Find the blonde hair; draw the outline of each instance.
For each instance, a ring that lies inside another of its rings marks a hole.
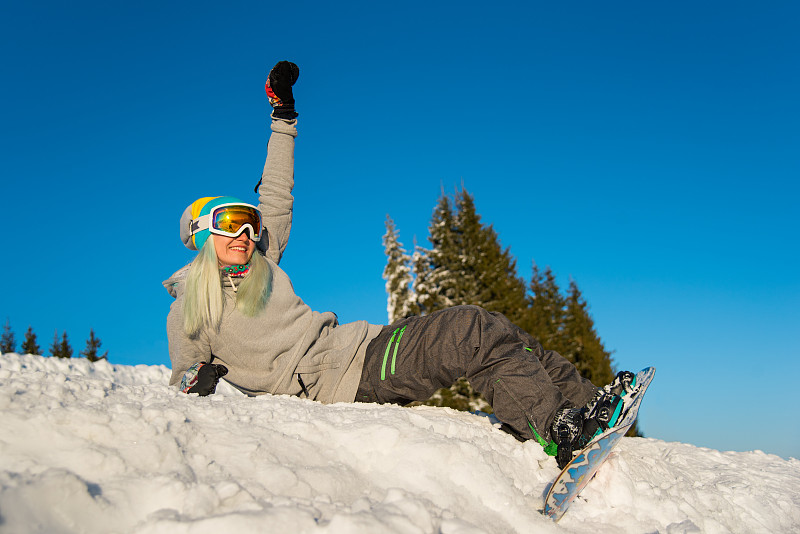
[[[224,307],[224,299],[222,287],[222,277],[213,239],[208,239],[191,265],[186,277],[183,303],[184,329],[188,335],[195,336],[204,325],[218,330],[221,324]],[[254,317],[261,313],[265,307],[270,295],[272,282],[272,271],[266,259],[256,249],[251,257],[249,271],[236,289],[236,308],[245,316]]]

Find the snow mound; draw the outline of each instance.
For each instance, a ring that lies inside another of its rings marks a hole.
[[[626,438],[558,525],[539,514],[544,494],[559,470],[536,443],[520,443],[491,425],[488,419],[440,408],[407,408],[361,404],[326,405],[287,396],[246,397],[223,383],[213,397],[186,396],[167,386],[169,371],[165,366],[126,366],[5,353],[0,361],[0,533],[95,533],[118,532],[181,534],[236,532],[451,534],[530,532],[616,533],[621,532],[800,532],[800,462],[762,453],[723,452],[651,439]]]

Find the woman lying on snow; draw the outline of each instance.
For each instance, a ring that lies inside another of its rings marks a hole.
[[[297,395],[325,403],[346,402],[406,403],[428,399],[434,392],[463,376],[486,398],[507,430],[520,439],[535,439],[563,465],[600,429],[615,424],[621,393],[631,387],[632,373],[619,373],[613,384],[599,389],[580,375],[574,365],[555,352],[545,350],[536,340],[502,315],[474,306],[457,306],[424,316],[407,318],[385,327],[361,321],[340,325],[334,312],[315,313],[295,293],[288,275],[278,266],[287,244],[292,220],[296,118],[292,88],[300,70],[293,64],[282,60],[270,71],[266,88],[273,111],[268,153],[259,189],[259,208],[232,197],[204,197],[187,206],[179,225],[183,244],[200,254],[163,284],[175,299],[167,319],[172,374],[170,382],[188,393],[212,394],[220,377],[247,395],[272,394]]]

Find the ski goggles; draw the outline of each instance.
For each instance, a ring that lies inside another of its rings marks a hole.
[[[231,237],[238,237],[244,230],[249,230],[250,239],[257,242],[261,239],[263,227],[260,211],[255,206],[239,203],[228,203],[214,207],[209,214],[203,215],[191,221],[190,234],[193,235],[207,229],[213,234]]]

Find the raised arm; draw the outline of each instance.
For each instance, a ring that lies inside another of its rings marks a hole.
[[[291,229],[293,202],[292,190],[294,185],[294,143],[297,132],[294,121],[273,120],[271,127],[272,131],[268,146],[268,152],[259,189],[259,207],[267,233],[266,238],[259,243],[268,258],[275,262],[279,263],[287,244]]]
[[[297,132],[295,125],[297,114],[295,110],[292,87],[299,76],[299,68],[289,61],[280,61],[270,72],[266,85],[266,91],[273,109],[270,140],[268,146],[268,153],[258,190],[259,196],[259,206],[267,232],[266,239],[262,239],[259,246],[266,256],[278,264],[288,243],[292,221],[294,173],[294,142]]]

